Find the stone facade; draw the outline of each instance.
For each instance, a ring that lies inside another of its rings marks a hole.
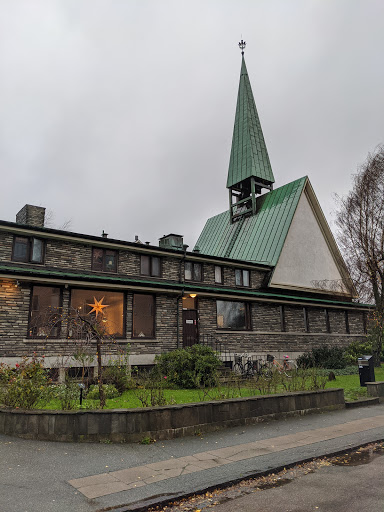
[[[183,346],[184,330],[188,324],[196,323],[195,342],[220,342],[232,359],[235,353],[289,355],[293,357],[315,346],[323,344],[344,346],[358,338],[363,339],[367,310],[351,302],[340,302],[340,298],[325,296],[323,301],[316,298],[289,295],[286,290],[280,295],[275,289],[271,299],[267,284],[272,268],[222,258],[218,259],[191,252],[164,249],[143,244],[128,243],[101,237],[91,237],[54,230],[0,222],[0,361],[15,363],[23,356],[30,356],[33,352],[46,358],[47,366],[56,366],[70,361],[75,343],[69,338],[66,320],[70,308],[73,290],[88,290],[91,296],[117,291],[124,299],[123,311],[124,321],[123,337],[116,338],[111,354],[128,343],[132,365],[152,365],[156,355]],[[29,327],[34,289],[43,286],[60,288],[61,329],[57,337],[32,336]],[[154,337],[133,337],[133,298],[135,293],[154,296],[154,311],[150,312],[154,325]],[[219,329],[217,319],[217,300],[241,303],[247,311],[247,324],[239,329]],[[44,259],[40,264],[13,260],[14,236],[31,239],[38,238],[44,242]],[[116,273],[92,270],[92,251],[93,247],[114,250],[117,257]],[[152,256],[161,259],[161,276],[141,275],[141,256]],[[187,260],[202,266],[202,281],[188,281],[184,280],[184,267]],[[249,271],[251,286],[237,287],[235,281],[236,269]],[[195,311],[195,320],[186,320],[183,297],[189,297],[192,293],[198,297],[188,307]],[[223,283],[215,283],[215,265],[222,267]]]

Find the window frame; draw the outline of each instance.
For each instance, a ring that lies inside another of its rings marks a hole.
[[[247,288],[251,288],[251,271],[248,269],[235,268],[235,286],[238,287]],[[247,273],[248,275],[248,285],[244,285],[244,274]],[[240,275],[240,284],[237,284],[237,275]]]
[[[184,268],[184,280],[186,281],[203,282],[204,278],[203,271],[203,265],[201,262],[185,261]],[[186,264],[191,265],[191,274],[192,276],[190,280],[186,276]],[[196,279],[196,268],[200,268],[200,274],[201,278],[200,279]]]
[[[131,339],[138,340],[151,340],[156,339],[156,312],[157,314],[156,305],[156,294],[140,293],[132,293],[132,320]],[[135,304],[135,295],[139,295],[143,296],[152,297],[153,303],[153,323],[152,328],[153,336],[135,336],[134,332],[135,330],[135,322],[134,320],[135,316],[134,312]]]
[[[91,262],[91,270],[95,272],[117,273],[118,269],[118,250],[105,248],[94,246],[92,247]],[[103,252],[102,259],[102,269],[95,269],[94,266],[94,252],[95,250],[99,250]],[[107,252],[113,252],[115,256],[115,266],[114,270],[112,270],[108,268],[106,268],[106,260]]]
[[[12,248],[11,261],[19,263],[30,263],[39,265],[43,265],[45,261],[45,255],[46,249],[45,245],[45,240],[41,238],[32,236],[24,236],[14,235]],[[16,239],[24,239],[26,243],[25,242],[26,248],[26,255],[23,259],[15,257]],[[40,242],[42,247],[41,252],[41,261],[32,260],[34,241]]]
[[[27,339],[60,339],[62,335],[62,322],[58,320],[57,327],[57,335],[52,336],[38,335],[34,334],[30,334],[31,327],[32,314],[33,310],[32,309],[33,304],[34,288],[55,288],[59,290],[59,304],[58,308],[62,315],[63,309],[63,286],[53,286],[41,284],[31,285],[30,301],[29,306],[28,324],[27,329]]]
[[[224,270],[223,266],[219,265],[214,265],[214,280],[215,284],[219,284],[223,285],[224,283]],[[216,278],[216,269],[219,269],[220,273],[220,280],[219,282]]]
[[[145,254],[141,254],[140,257],[140,275],[151,277],[157,277],[161,278],[162,276],[163,267],[162,262],[162,258],[159,256]],[[143,272],[142,268],[143,266],[142,261],[143,263],[143,258],[149,258],[149,273],[147,273]],[[158,259],[159,263],[159,273],[157,274],[154,273],[154,267],[153,262],[155,258]]]
[[[127,329],[127,293],[120,289],[112,289],[94,288],[90,289],[77,286],[70,288],[69,292],[68,303],[68,315],[70,315],[70,311],[73,309],[72,302],[73,296],[73,292],[77,290],[83,291],[87,291],[106,293],[119,293],[123,295],[123,314],[122,331],[122,335],[110,335],[114,340],[126,339]],[[73,339],[73,336],[69,336],[69,327],[68,325],[66,335],[67,339]]]
[[[246,301],[226,300],[220,299],[216,299],[216,329],[222,331],[240,332],[247,331],[252,331],[252,326],[251,309],[252,311],[251,303]],[[244,328],[219,327],[217,320],[218,318],[218,302],[224,302],[237,303],[244,304],[245,316],[245,324]]]

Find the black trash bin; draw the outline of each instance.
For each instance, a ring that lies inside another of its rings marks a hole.
[[[358,363],[360,382],[360,386],[366,386],[366,382],[375,382],[374,365],[374,358],[370,355],[366,355],[358,358]]]

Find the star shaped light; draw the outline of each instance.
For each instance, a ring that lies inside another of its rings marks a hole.
[[[89,313],[90,315],[93,311],[94,312],[96,313],[96,317],[97,319],[98,313],[104,314],[103,309],[103,308],[108,307],[110,306],[108,305],[103,305],[102,303],[104,299],[104,297],[99,301],[98,302],[94,296],[94,303],[92,304],[86,304],[93,308]]]

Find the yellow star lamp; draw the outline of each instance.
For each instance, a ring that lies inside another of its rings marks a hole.
[[[103,314],[104,314],[103,309],[104,308],[109,307],[109,305],[106,305],[102,304],[104,297],[99,301],[98,302],[94,296],[94,303],[92,304],[86,304],[94,308],[88,313],[90,314],[93,312],[95,312],[97,319],[98,313]]]

